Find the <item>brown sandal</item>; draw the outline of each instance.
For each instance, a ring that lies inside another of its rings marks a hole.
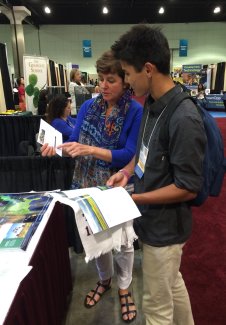
[[[104,293],[110,289],[111,289],[111,279],[110,277],[107,284],[102,284],[99,280],[97,283],[97,288],[96,286],[95,290],[89,291],[93,293],[93,294],[91,297],[88,293],[85,298],[84,304],[86,308],[91,308],[95,306],[100,300],[100,299]],[[100,287],[104,288],[104,290],[103,292],[99,292],[98,290]],[[95,295],[99,295],[99,300],[97,300],[95,299]],[[91,300],[92,302],[93,300],[94,304],[90,305]],[[90,299],[88,303],[87,300],[89,299]]]
[[[137,313],[136,309],[132,310],[130,310],[130,307],[135,306],[134,302],[129,302],[129,297],[132,298],[131,293],[129,292],[126,294],[122,294],[122,295],[119,293],[120,302],[121,306],[121,310],[124,307],[126,307],[126,311],[124,312],[122,312],[122,320],[127,323],[133,322],[137,315]],[[133,312],[134,316],[132,319],[129,319],[129,314],[132,314]],[[125,303],[123,303],[122,304],[121,299],[125,298]],[[123,318],[124,315],[127,315],[128,318],[126,319]]]

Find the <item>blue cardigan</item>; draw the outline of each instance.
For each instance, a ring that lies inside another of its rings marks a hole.
[[[55,118],[51,123],[52,126],[57,130],[62,133],[63,137],[63,142],[67,141],[71,135],[74,128],[75,127],[76,119],[71,117],[72,116],[68,116],[66,121],[60,118]]]
[[[121,132],[117,149],[111,150],[112,154],[112,161],[109,167],[111,168],[115,168],[119,169],[123,167],[131,161],[136,152],[136,147],[139,129],[143,111],[143,107],[139,103],[134,100],[132,100],[129,108],[126,115],[123,127]],[[83,120],[86,115],[88,109],[95,99],[86,100],[80,108],[76,121],[76,125],[68,141],[69,142],[74,141],[78,142],[79,138],[80,129],[83,122]]]

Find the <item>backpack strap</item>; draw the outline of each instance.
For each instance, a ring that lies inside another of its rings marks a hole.
[[[168,151],[169,141],[169,126],[170,120],[172,116],[178,107],[180,103],[184,101],[186,99],[190,99],[194,102],[192,97],[187,93],[182,90],[182,91],[174,96],[172,100],[168,103],[165,114],[164,113],[164,118],[161,126],[159,135],[159,139],[164,149],[164,150]]]

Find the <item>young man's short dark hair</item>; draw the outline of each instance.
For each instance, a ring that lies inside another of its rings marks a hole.
[[[155,65],[159,72],[167,76],[170,72],[170,51],[167,39],[166,38],[158,27],[150,27],[144,24],[140,24],[133,27],[126,33],[121,36],[111,47],[113,51],[116,58],[126,62],[131,65],[139,72],[141,71],[145,63],[149,62]]]

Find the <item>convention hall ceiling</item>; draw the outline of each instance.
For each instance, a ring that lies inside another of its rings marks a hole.
[[[25,23],[33,24],[37,26],[45,24],[134,24],[142,22],[149,23],[181,23],[226,21],[226,1],[202,0],[113,0],[43,0],[0,0],[0,5],[12,8],[12,6],[24,6],[31,11],[31,16],[25,20]],[[9,20],[1,12],[0,17],[0,24],[9,23]],[[109,11],[108,14],[102,14],[102,6],[107,6]],[[45,5],[49,7],[51,11],[50,15],[43,12]],[[213,10],[215,6],[220,6],[221,12],[214,14]],[[163,14],[158,13],[161,6],[165,10]]]

